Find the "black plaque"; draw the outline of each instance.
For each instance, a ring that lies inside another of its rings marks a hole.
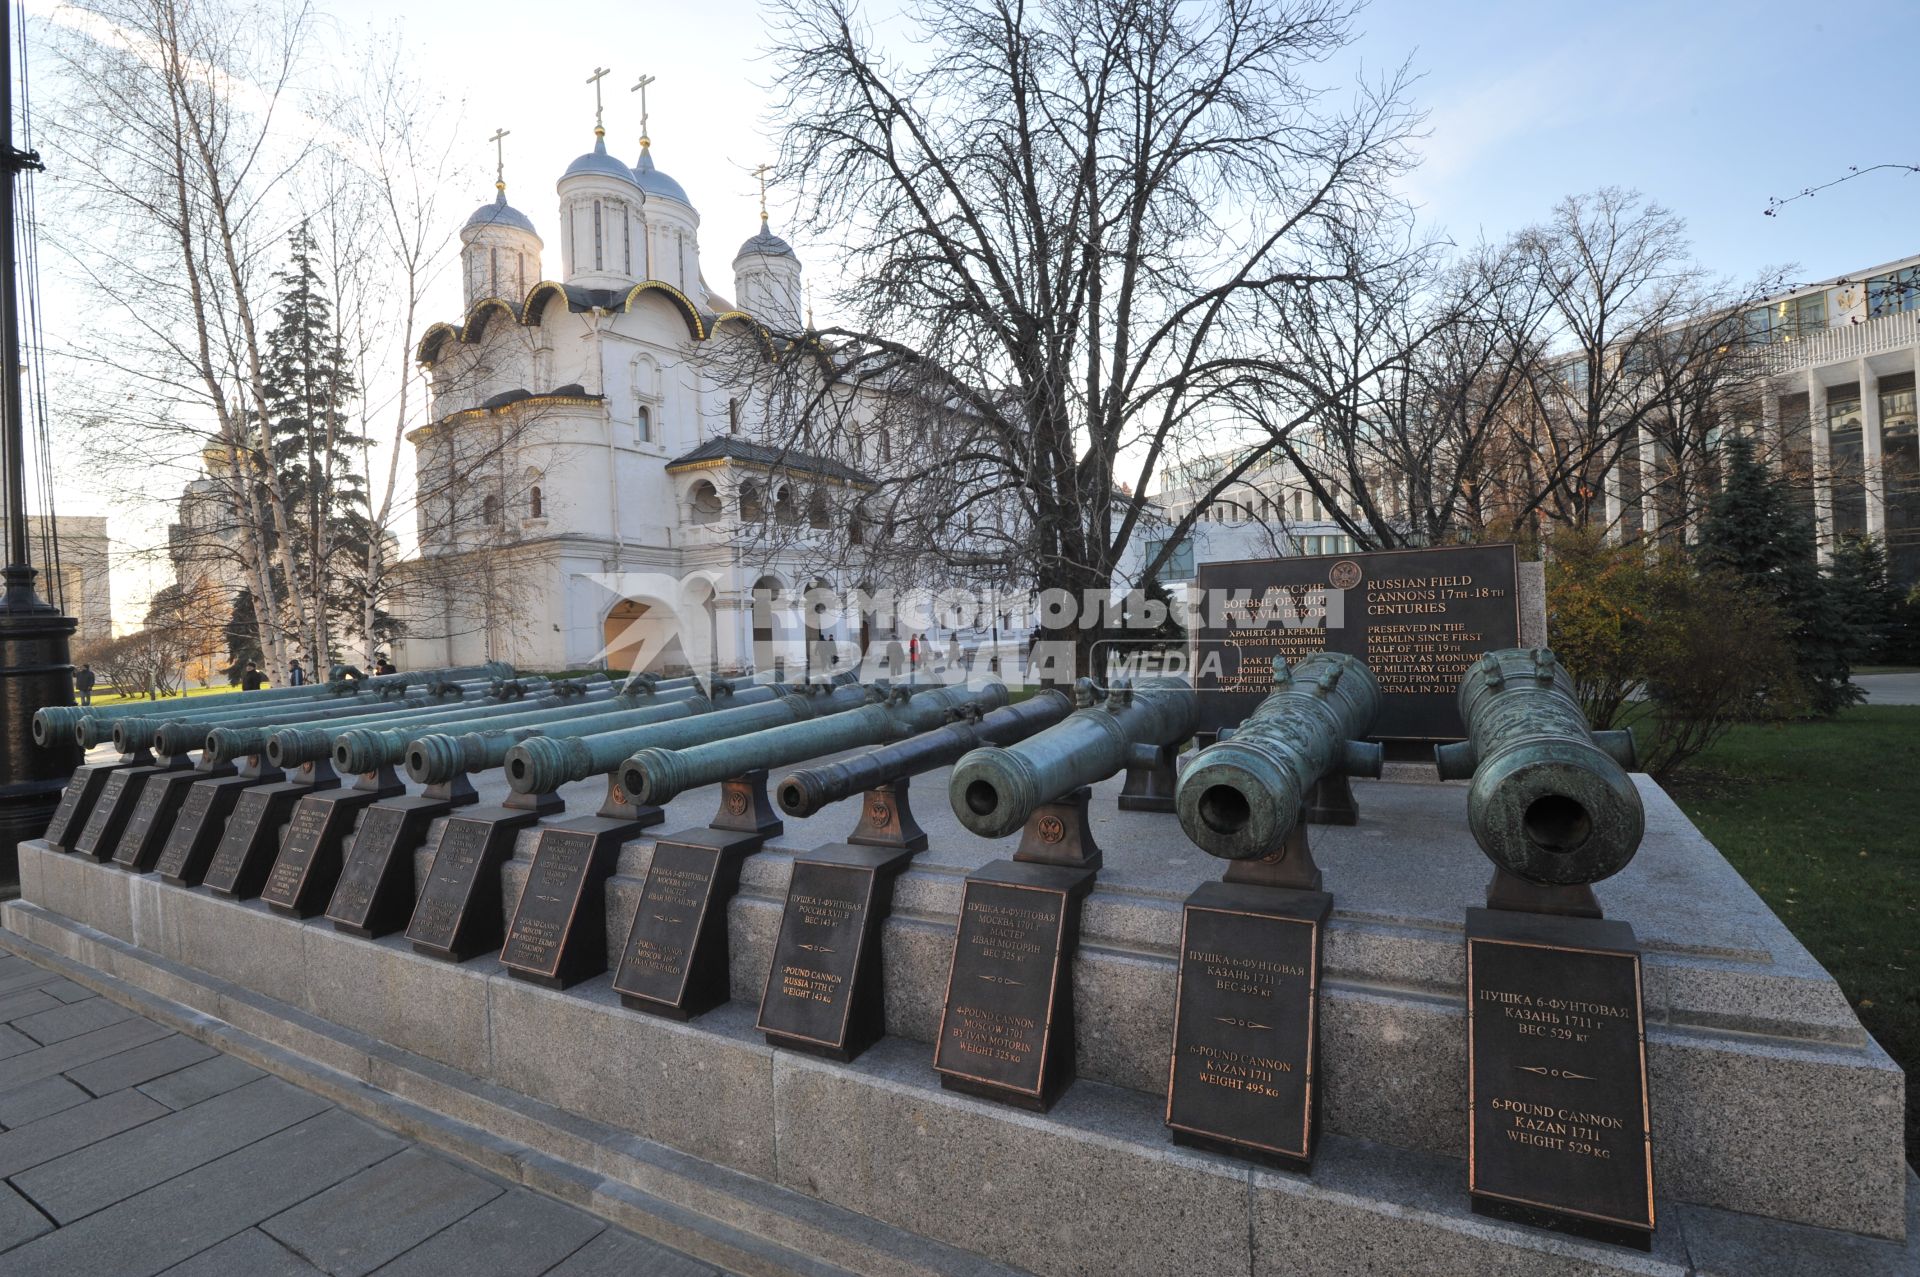
[[[318,791],[334,789],[338,784],[337,778],[328,775],[310,783],[301,781],[277,782],[248,788],[240,794],[202,880],[210,890],[239,899],[258,897],[277,858],[280,845],[280,831],[301,799]]]
[[[280,779],[277,768],[271,775],[237,775],[199,780],[190,785],[154,870],[166,881],[174,885],[197,886],[202,880],[242,791]]]
[[[1655,1222],[1640,955],[1631,927],[1622,922],[1471,908],[1467,916],[1467,949],[1470,1187],[1475,1212],[1649,1250]]]
[[[81,766],[73,773],[43,837],[48,844],[62,851],[73,850],[110,777],[117,772],[135,765],[131,760]]]
[[[851,1061],[884,1033],[884,994],[880,929],[890,909],[894,879],[912,860],[912,850],[831,843],[796,857],[756,1026],[771,1044],[845,1061]]]
[[[737,890],[742,863],[764,844],[762,836],[711,829],[690,829],[658,839],[613,986],[628,1008],[685,1021],[727,1001],[730,995],[730,957],[726,907]]]
[[[74,850],[105,862],[112,857],[151,777],[185,769],[185,764],[170,762],[129,767],[115,771],[109,776],[75,844]]]
[[[393,796],[386,787],[353,787],[304,796],[293,812],[280,850],[261,893],[262,900],[274,911],[304,918],[321,913],[331,899],[343,865],[343,845],[361,812],[382,798]]]
[[[230,775],[235,771],[231,764],[222,764],[208,770],[179,771],[157,774],[148,779],[133,812],[123,831],[112,862],[123,868],[142,873],[153,871],[187,794],[197,781]]]
[[[1071,959],[1078,945],[1080,908],[1094,881],[1095,871],[1003,860],[992,862],[968,876],[963,893],[934,1063],[944,1086],[1037,1111],[1047,1110],[1073,1079],[1075,1060]]]
[[[527,880],[516,906],[500,956],[510,975],[554,988],[565,988],[607,970],[605,884],[616,868],[621,847],[647,827],[642,821],[592,815],[564,822],[539,831]]]
[[[406,934],[416,952],[460,963],[485,952],[499,952],[503,939],[501,868],[512,854],[517,831],[538,821],[539,812],[501,807],[490,807],[448,819]]]
[[[1217,882],[1205,884],[1188,897],[1184,907],[1166,1121],[1176,1141],[1291,1169],[1308,1169],[1317,1135],[1317,1002],[1322,936],[1333,898],[1327,893]]]
[[[416,908],[414,854],[425,841],[432,821],[452,810],[453,803],[443,797],[409,795],[378,801],[363,813],[325,914],[337,930],[374,939],[405,928]]]
[[[1194,639],[1201,733],[1213,733],[1242,721],[1272,689],[1272,659],[1280,656],[1291,664],[1313,652],[1333,649],[1364,661],[1379,682],[1383,699],[1372,737],[1383,740],[1455,740],[1465,737],[1455,698],[1461,674],[1485,652],[1519,645],[1517,553],[1513,545],[1483,545],[1330,556],[1294,557],[1201,564],[1195,582],[1207,609]]]

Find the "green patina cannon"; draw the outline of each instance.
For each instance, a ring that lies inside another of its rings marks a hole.
[[[1578,703],[1571,678],[1548,649],[1510,649],[1486,654],[1462,677],[1458,698],[1469,739],[1435,749],[1441,779],[1472,779],[1468,794],[1468,820],[1476,840],[1495,865],[1525,882],[1551,887],[1575,887],[1601,880],[1625,867],[1636,851],[1645,827],[1641,799],[1627,771],[1635,765],[1633,738],[1627,731],[1593,732]]]
[[[1061,799],[1082,787],[1111,776],[1130,764],[1134,745],[1173,746],[1191,735],[1198,719],[1194,690],[1184,679],[1159,677],[1115,689],[1098,703],[1091,683],[1082,679],[1076,693],[1081,707],[1058,723],[1011,746],[988,746],[970,751],[954,766],[948,794],[955,814],[970,831],[995,839],[1018,831],[1040,805]]]
[[[282,725],[245,730],[259,734],[259,750],[277,767],[288,770],[307,764],[329,759],[334,739],[347,726],[323,722],[317,727],[298,721]],[[365,728],[403,727],[416,731],[430,724],[508,710],[523,705],[527,685],[521,685],[512,699],[490,698],[490,704],[455,706],[443,704],[411,709],[401,708],[351,720],[350,726]],[[568,694],[552,693],[552,705],[561,705]],[[541,690],[545,684],[530,680],[529,685],[535,690]]]
[[[677,719],[572,737],[541,735],[524,740],[508,750],[504,762],[510,787],[519,794],[546,794],[572,781],[614,773],[634,751],[652,746],[681,749],[733,736],[857,708],[869,702],[868,689],[855,685],[808,685],[760,703]]]
[[[968,716],[891,744],[883,745],[842,761],[817,765],[787,775],[776,787],[776,800],[784,812],[795,817],[811,815],[833,802],[899,782],[951,763],[977,747],[1012,744],[1064,719],[1074,708],[1071,699],[1057,689],[1041,689],[1028,701],[996,708],[978,717]]]
[[[288,719],[298,718],[301,705],[321,708],[343,696],[373,700],[403,694],[412,686],[513,678],[513,666],[498,661],[481,666],[415,671],[380,677],[229,694],[210,699],[212,703],[188,701],[172,707],[152,702],[110,707],[50,707],[35,713],[34,740],[45,745],[63,731],[87,749],[112,737],[117,721],[134,717],[148,720],[143,729],[133,737],[136,747],[163,723],[197,721],[210,725],[215,721],[286,709]]]
[[[1281,851],[1306,814],[1315,787],[1324,781],[1381,774],[1382,747],[1362,741],[1378,713],[1381,695],[1375,678],[1363,663],[1350,655],[1323,651],[1307,657],[1290,670],[1283,661],[1275,660],[1275,690],[1225,739],[1197,753],[1180,777],[1175,806],[1187,836],[1210,854],[1230,860],[1266,859]]]
[[[562,710],[485,720],[461,734],[433,732],[407,740],[402,757],[409,777],[426,785],[448,784],[461,776],[502,767],[514,746],[537,737],[589,736],[765,703],[788,694],[790,689],[762,684],[737,687],[716,679],[706,696],[676,687],[655,697],[623,696]]]
[[[357,696],[341,702],[314,702],[263,708],[255,713],[209,719],[162,720],[148,717],[121,718],[113,726],[113,741],[125,753],[146,742],[161,757],[206,747],[208,739],[216,732],[259,736],[257,729],[275,730],[289,726],[368,718],[416,709],[462,707],[472,709],[516,701],[545,686],[544,680],[510,681],[476,679],[411,685],[401,697],[376,700]],[[260,752],[260,745],[250,749],[233,749],[221,755],[222,760]]]
[[[805,759],[900,738],[935,727],[957,712],[981,712],[1007,705],[1006,685],[996,680],[980,686],[946,687],[910,695],[905,688],[885,695],[882,700],[818,720],[798,722],[745,735],[674,749],[654,745],[634,751],[622,764],[619,773],[621,786],[638,802],[661,806],[682,792],[751,772],[784,766]]]

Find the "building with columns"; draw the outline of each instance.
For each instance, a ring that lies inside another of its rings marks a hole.
[[[853,635],[807,629],[798,608],[769,600],[821,586],[840,592],[853,584],[815,574],[809,544],[855,535],[846,515],[866,482],[860,456],[820,456],[767,446],[741,360],[763,360],[802,325],[802,268],[796,253],[769,228],[765,211],[728,260],[730,297],[708,278],[702,215],[685,189],[656,164],[643,109],[639,154],[630,162],[613,154],[598,123],[590,147],[561,171],[547,233],[507,200],[503,166],[494,199],[476,210],[460,233],[465,315],[427,331],[417,352],[432,381],[431,422],[412,433],[418,488],[419,555],[403,565],[397,659],[413,667],[505,658],[525,668],[763,669],[777,662],[797,671],[808,657],[807,638],[850,639]],[[746,523],[784,523],[777,549],[751,549]]]
[[[1847,537],[1872,536],[1886,547],[1890,580],[1904,584],[1920,583],[1920,434],[1916,428],[1916,372],[1920,370],[1920,255],[1805,286],[1742,314],[1740,328],[1760,353],[1759,403],[1743,426],[1759,428],[1773,462],[1804,483],[1804,497],[1814,516],[1821,562],[1830,561],[1835,546]],[[1607,520],[1613,528],[1638,499],[1615,474],[1607,487]],[[1657,472],[1651,443],[1641,441],[1638,472]],[[1650,525],[1655,517],[1652,502],[1639,502]]]

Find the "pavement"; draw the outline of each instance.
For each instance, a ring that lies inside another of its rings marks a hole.
[[[1875,705],[1920,705],[1920,672],[1854,675],[1852,681],[1867,693],[1867,703]]]
[[[378,1127],[309,1092],[140,1015],[20,956],[0,958],[0,1277],[310,1277],[438,1277],[725,1277],[717,1269]]]

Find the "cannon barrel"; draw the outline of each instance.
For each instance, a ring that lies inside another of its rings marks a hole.
[[[680,748],[813,717],[850,710],[868,702],[868,690],[855,684],[833,688],[798,688],[763,702],[682,719],[577,736],[542,735],[528,738],[509,749],[504,761],[508,783],[517,793],[547,793],[568,782],[615,771],[636,750],[656,745],[666,748]]]
[[[409,743],[426,732],[482,730],[556,717],[578,717],[631,708],[645,704],[663,705],[689,699],[690,690],[677,688],[658,695],[618,696],[610,686],[583,696],[555,693],[514,703],[503,703],[452,712],[432,720],[430,726],[407,721],[389,727],[349,724],[333,737],[332,758],[336,770],[346,773],[364,773],[403,762]]]
[[[438,733],[419,736],[407,742],[403,757],[408,776],[418,782],[429,785],[449,782],[459,775],[486,771],[503,766],[510,750],[523,741],[540,736],[582,736],[698,716],[726,708],[767,702],[785,694],[768,686],[755,686],[715,700],[701,695],[662,697],[621,709],[606,701],[591,706],[592,713],[577,717],[556,712],[483,722],[464,734]]]
[[[1360,740],[1370,731],[1382,701],[1377,681],[1362,661],[1342,653],[1320,652],[1306,657],[1290,670],[1283,661],[1275,660],[1275,689],[1227,738],[1199,752],[1182,772],[1176,792],[1176,810],[1186,835],[1209,854],[1228,859],[1255,859],[1270,855],[1282,845],[1302,814],[1307,795],[1320,779],[1339,774],[1379,777],[1382,767],[1382,747]]]
[[[620,785],[637,802],[661,806],[679,794],[753,770],[768,769],[843,750],[893,740],[935,727],[960,711],[982,712],[1007,705],[1008,693],[1004,684],[997,680],[973,687],[946,687],[913,696],[901,694],[839,714],[677,749],[653,746],[638,750],[620,766]]]
[[[1630,731],[1593,732],[1579,705],[1572,679],[1549,649],[1509,649],[1486,654],[1463,675],[1458,697],[1469,739],[1435,749],[1441,779],[1471,779],[1468,795],[1469,826],[1483,851],[1499,866],[1530,882],[1561,886],[1595,882],[1623,869],[1636,852],[1644,830],[1644,807],[1627,771],[1636,764]]]
[[[137,718],[149,720],[131,739],[137,743],[146,741],[156,727],[166,722],[211,721],[285,709],[290,717],[298,715],[298,707],[338,702],[342,696],[377,698],[413,685],[513,677],[513,667],[503,662],[493,662],[480,666],[415,671],[361,680],[348,680],[229,694],[170,707],[153,702],[80,711],[48,719],[48,730],[64,730],[85,749],[114,737],[115,725],[122,720]],[[43,739],[36,725],[36,740]],[[57,707],[64,711],[75,707]]]
[[[279,726],[257,729],[262,737],[259,750],[277,767],[288,769],[330,757],[333,739],[341,729],[327,725],[311,726],[296,721]],[[414,731],[463,711],[444,704],[411,709],[399,709],[354,720],[354,727],[376,727],[403,726]],[[483,711],[490,708],[510,707],[516,702],[496,701],[491,705],[466,707]]]
[[[1018,830],[1038,806],[1116,773],[1127,764],[1131,746],[1142,743],[1163,746],[1179,743],[1196,729],[1197,707],[1192,687],[1182,678],[1158,677],[1112,691],[1104,702],[1080,708],[1056,724],[1011,746],[986,746],[969,752],[954,766],[948,795],[955,814],[969,830],[984,837],[1002,837]],[[1083,701],[1092,697],[1092,683],[1082,679],[1078,690]]]
[[[311,702],[294,706],[264,707],[260,712],[213,718],[170,719],[162,717],[134,717],[118,720],[113,727],[114,746],[128,753],[144,740],[162,757],[202,748],[211,730],[216,727],[237,729],[362,717],[404,709],[449,704],[475,695],[485,696],[496,683],[477,679],[450,683],[420,685],[400,700],[378,700],[356,697],[339,702]]]
[[[835,802],[951,763],[979,746],[1012,744],[1066,717],[1073,709],[1072,699],[1058,689],[1042,688],[1028,701],[998,707],[978,718],[964,718],[902,740],[870,749],[849,759],[816,765],[789,774],[776,785],[775,796],[784,813],[797,817],[808,816]]]
[[[491,693],[478,702],[409,698],[402,702],[364,703],[357,714],[281,714],[259,719],[228,720],[211,726],[205,723],[181,725],[179,729],[199,732],[203,762],[223,762],[266,753],[269,740],[278,733],[319,723],[326,726],[316,729],[331,734],[352,726],[391,719],[396,715],[436,709],[440,714],[508,712],[522,702],[518,699],[529,690],[539,691],[546,685],[544,680],[530,679],[524,684],[516,683],[512,698],[497,698]],[[564,696],[556,683],[550,695]],[[161,732],[155,734],[156,743],[163,739]],[[344,717],[346,724],[335,723]],[[176,730],[170,726],[164,732]]]

